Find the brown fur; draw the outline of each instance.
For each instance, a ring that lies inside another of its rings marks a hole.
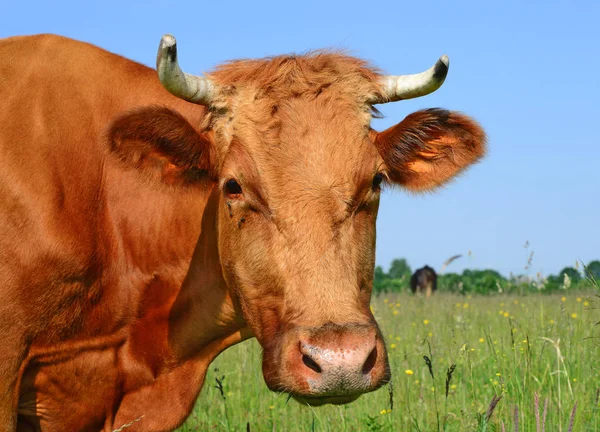
[[[368,65],[365,61],[336,52],[326,51],[316,51],[301,55],[285,55],[262,59],[252,60],[234,60],[219,66],[212,72],[207,75],[220,86],[234,89],[248,87],[255,88],[258,97],[268,98],[274,101],[279,101],[296,97],[316,97],[331,86],[337,86],[342,97],[347,96],[355,98],[355,103],[363,103],[379,91],[377,83],[378,71]]]
[[[372,181],[378,172],[415,191],[442,184],[484,154],[484,135],[480,128],[465,116],[441,110],[418,112],[381,134],[369,129],[373,109],[368,103],[379,91],[378,72],[361,61],[338,53],[317,52],[309,55],[231,62],[209,74],[217,84],[216,100],[207,108],[180,101],[162,89],[153,70],[86,44],[49,35],[0,40],[0,64],[0,297],[0,430],[44,430],[113,430],[144,416],[127,431],[171,430],[182,423],[191,410],[210,362],[225,348],[255,335],[264,349],[263,372],[267,385],[313,403],[345,403],[389,380],[385,345],[369,307],[374,262],[375,228],[380,190]],[[349,383],[305,366],[302,342],[321,352],[349,349],[357,363],[339,363],[353,378]],[[241,194],[228,194],[224,185],[231,179],[242,187]],[[368,361],[368,376],[350,371]]]

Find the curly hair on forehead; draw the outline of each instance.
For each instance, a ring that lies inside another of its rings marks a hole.
[[[303,95],[317,95],[330,86],[335,86],[336,92],[352,97],[359,102],[367,99],[380,91],[378,81],[380,72],[365,61],[337,51],[319,50],[300,55],[284,55],[260,59],[234,60],[220,65],[207,75],[221,86],[244,87],[253,87],[261,90],[261,94],[268,98],[281,99]]]

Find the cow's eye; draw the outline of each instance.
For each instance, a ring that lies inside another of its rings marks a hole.
[[[384,177],[385,176],[381,173],[377,173],[374,177],[373,179],[372,186],[374,190],[375,190],[379,189],[383,181]]]
[[[238,182],[237,181],[233,179],[229,179],[225,184],[225,194],[230,198],[235,198],[242,194],[242,189]]]

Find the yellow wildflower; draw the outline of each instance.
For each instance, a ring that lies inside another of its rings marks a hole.
[[[409,376],[413,375],[414,372],[412,370],[408,369],[406,369],[405,372],[405,374]]]
[[[566,298],[564,295],[562,298],[561,296],[561,301],[564,302],[566,302]]]
[[[576,301],[579,303],[583,302],[582,301],[582,298],[581,297],[577,297]]]
[[[575,319],[577,318],[577,313],[572,313],[571,316],[574,320]]]
[[[398,346],[396,344],[392,343],[390,346],[391,349],[394,349]]]
[[[479,342],[482,343],[486,340],[483,338],[479,338]]]
[[[426,325],[430,324],[429,323],[429,320],[425,319],[424,321],[423,319],[423,324]]]
[[[586,301],[582,304],[587,307],[588,305],[589,307],[589,302],[587,301]]]

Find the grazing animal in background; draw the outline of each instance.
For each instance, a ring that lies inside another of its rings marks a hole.
[[[417,293],[421,294],[425,294],[426,297],[430,297],[437,289],[437,277],[436,273],[433,268],[426,265],[425,266],[415,271],[411,278],[410,283],[413,294]]]
[[[467,116],[438,108],[418,111],[381,133],[369,127],[374,105],[422,96],[436,90],[445,79],[449,60],[443,56],[430,71],[408,76],[385,76],[358,59],[330,51],[229,62],[203,77],[185,74],[179,67],[175,39],[167,34],[160,43],[156,70],[87,44],[49,34],[0,40],[0,359],[0,431],[38,431],[113,430],[127,425],[127,432],[173,430],[190,414],[212,360],[224,349],[253,336],[263,348],[262,372],[268,387],[311,405],[348,403],[391,379],[384,341],[369,307],[374,269],[375,225],[382,182],[396,184],[413,191],[426,191],[442,185],[483,156],[486,136],[478,124]]]

